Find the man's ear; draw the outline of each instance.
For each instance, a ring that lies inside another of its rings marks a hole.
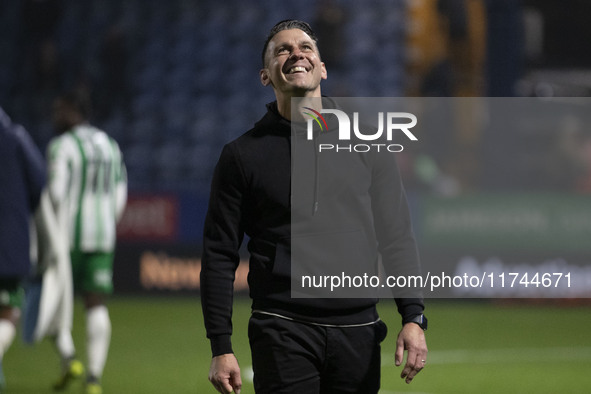
[[[269,71],[269,70],[265,68],[260,70],[260,80],[263,86],[268,86],[271,82]]]
[[[326,80],[328,76],[327,74],[327,70],[324,62],[321,62],[321,78],[325,80]]]

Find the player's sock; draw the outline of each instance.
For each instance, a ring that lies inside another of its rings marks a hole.
[[[73,359],[75,354],[75,348],[70,329],[60,329],[55,339],[55,345],[61,357],[62,363],[66,363]]]
[[[2,367],[2,360],[5,353],[12,343],[14,339],[16,333],[16,329],[14,325],[11,321],[4,319],[0,319],[0,391],[3,391],[5,384],[5,380]]]
[[[88,364],[88,374],[99,379],[102,375],[107,356],[110,343],[111,331],[111,323],[107,307],[103,305],[91,308],[87,312],[86,318],[87,330],[87,342]]]
[[[0,360],[2,359],[5,353],[13,342],[16,332],[16,328],[12,322],[6,319],[0,319]]]

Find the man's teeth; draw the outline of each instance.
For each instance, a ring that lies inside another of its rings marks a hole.
[[[300,72],[306,72],[306,71],[305,67],[298,66],[291,68],[289,71],[290,75],[291,73]]]

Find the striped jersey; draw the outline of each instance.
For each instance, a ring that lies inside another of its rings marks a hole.
[[[49,191],[61,228],[67,228],[70,241],[70,249],[85,252],[114,252],[116,233],[116,224],[122,213],[127,199],[127,183],[126,170],[118,144],[104,132],[88,124],[82,124],[51,140],[48,149],[49,179]]]

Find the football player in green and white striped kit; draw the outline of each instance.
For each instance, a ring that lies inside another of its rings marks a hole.
[[[83,294],[86,313],[87,352],[88,356],[86,394],[102,394],[100,381],[106,360],[110,342],[111,324],[105,301],[107,296],[113,292],[112,273],[116,234],[116,224],[123,212],[127,197],[127,187],[126,170],[118,144],[104,132],[92,126],[87,122],[90,106],[86,96],[73,90],[60,96],[54,101],[53,118],[56,131],[61,134],[51,140],[48,149],[49,178],[47,183],[60,227],[69,238],[70,254],[75,289]],[[84,368],[75,357],[75,350],[70,331],[60,332],[56,338],[56,345],[62,359],[62,374],[54,389],[64,389],[72,379],[82,375]]]

